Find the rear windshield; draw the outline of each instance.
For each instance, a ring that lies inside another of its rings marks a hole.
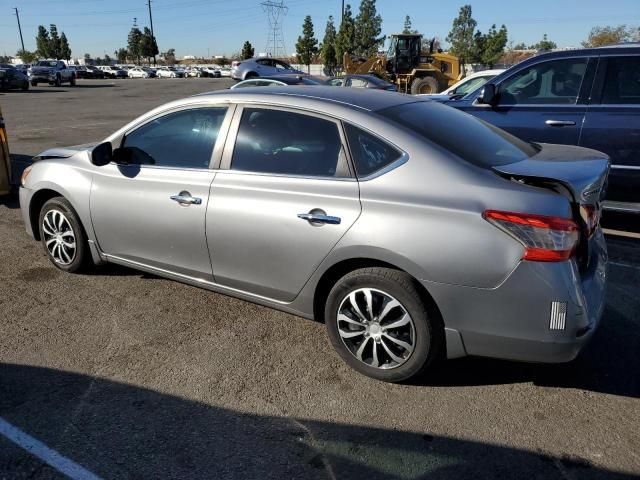
[[[486,168],[513,163],[526,159],[538,153],[539,149],[533,144],[525,142],[490,124],[451,107],[429,101],[395,106],[377,112],[378,113],[408,128],[434,143],[475,165]]]
[[[40,61],[37,64],[37,66],[56,67],[57,66],[57,62],[55,61]]]

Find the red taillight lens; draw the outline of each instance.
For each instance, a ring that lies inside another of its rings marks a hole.
[[[579,240],[579,227],[573,220],[564,218],[522,213],[488,210],[483,213],[484,218],[523,244],[526,249],[522,259],[530,261],[555,262],[568,260],[573,254]]]

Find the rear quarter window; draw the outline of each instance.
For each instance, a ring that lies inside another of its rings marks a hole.
[[[345,124],[345,129],[350,150],[356,171],[357,177],[366,177],[384,168],[399,159],[403,155],[400,151],[383,140],[359,128],[349,124]]]

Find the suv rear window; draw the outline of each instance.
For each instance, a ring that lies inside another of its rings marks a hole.
[[[435,102],[428,101],[402,105],[380,110],[378,113],[400,124],[463,159],[477,166],[485,168],[517,162],[533,156],[540,150],[533,144],[523,141],[504,131],[490,124],[458,110]]]

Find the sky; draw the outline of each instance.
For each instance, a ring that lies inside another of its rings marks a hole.
[[[544,33],[560,47],[579,47],[592,27],[598,25],[640,25],[640,0],[509,0],[463,0],[459,1],[397,0],[377,0],[377,8],[383,19],[383,35],[402,31],[405,15],[410,15],[413,28],[428,37],[436,36],[444,40],[459,9],[465,3],[470,3],[479,29],[484,32],[494,23],[507,25],[510,42],[532,44],[541,39]],[[127,35],[136,16],[139,27],[150,25],[146,0],[0,0],[0,54],[13,55],[21,46],[13,7],[18,7],[26,50],[35,50],[35,37],[38,25],[56,24],[59,32],[64,30],[69,40],[73,57],[82,57],[86,52],[93,56],[113,55],[115,49],[126,46]],[[265,51],[269,29],[267,19],[259,0],[152,0],[154,31],[161,51],[174,48],[179,59],[186,55],[230,55],[239,50],[246,39],[253,44],[257,53]],[[294,52],[296,39],[300,33],[305,15],[311,15],[317,39],[322,40],[328,16],[333,15],[338,25],[341,11],[341,0],[283,0],[289,9],[282,25],[287,52]],[[345,0],[357,14],[359,0]]]

